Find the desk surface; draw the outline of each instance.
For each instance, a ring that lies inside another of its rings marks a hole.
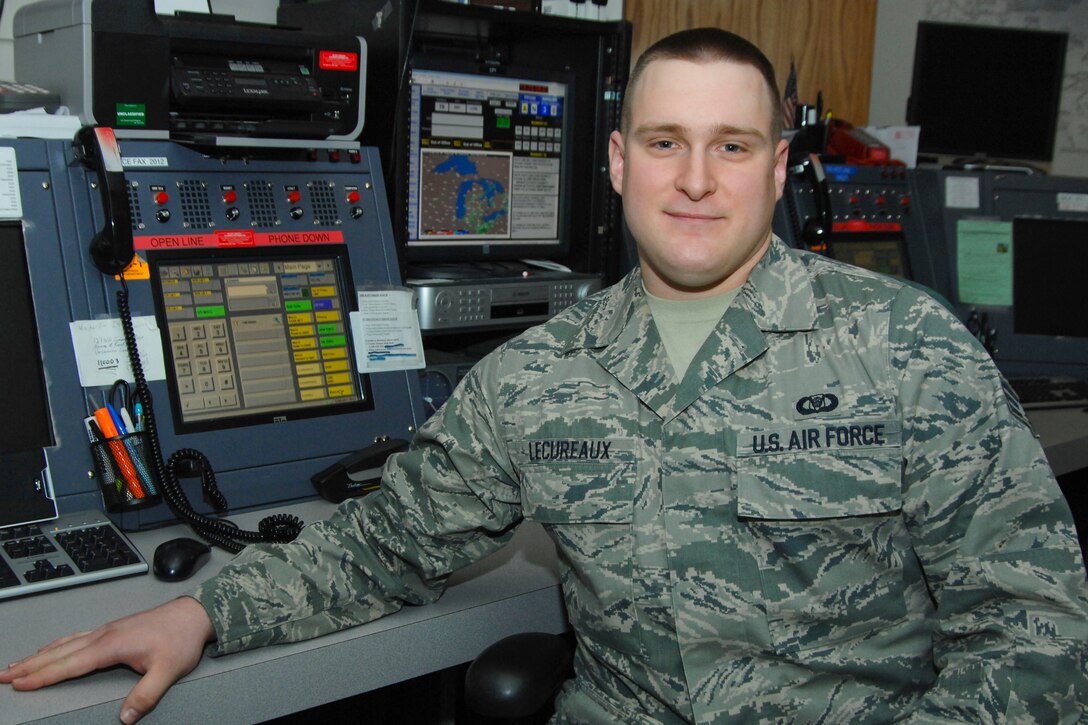
[[[1046,455],[1055,475],[1062,475],[1088,467],[1088,410],[1080,408],[1028,410],[1029,418],[1043,445]]]
[[[306,642],[267,647],[217,658],[204,658],[200,665],[168,692],[157,708],[142,723],[253,723],[295,712],[466,662],[487,646],[509,634],[527,631],[561,632],[566,627],[552,543],[537,525],[524,525],[504,550],[454,575],[446,594],[436,604],[410,608],[371,623]],[[0,603],[0,659],[5,664],[21,658],[57,637],[96,626],[109,619],[156,605],[184,593],[225,564],[231,555],[216,548],[211,561],[186,583],[163,583],[149,575],[69,589]],[[121,704],[138,677],[128,669],[115,669],[31,693],[16,692],[7,686],[0,687],[0,721],[7,723],[116,723]],[[187,532],[182,526],[174,526],[130,536],[149,562],[157,544]],[[333,508],[325,501],[311,501],[283,508],[309,522],[324,518]],[[258,512],[230,517],[245,528],[256,528]]]

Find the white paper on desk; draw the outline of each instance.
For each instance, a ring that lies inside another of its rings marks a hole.
[[[133,381],[134,377],[125,343],[120,318],[76,321],[69,324],[80,382],[83,387],[109,386],[118,379]],[[160,335],[154,316],[133,317],[133,328],[140,353],[140,361],[146,380],[165,380],[165,365]]]
[[[357,291],[359,312],[350,312],[354,341],[357,370],[364,373],[424,368],[426,364],[417,314],[414,307],[414,293],[405,287],[388,289],[361,289]]]
[[[79,118],[65,113],[48,113],[42,108],[37,108],[0,114],[0,137],[17,138],[72,139],[81,124]]]
[[[865,130],[889,147],[891,158],[905,163],[908,168],[915,168],[917,164],[917,159],[920,130],[920,126],[886,126],[882,127],[867,127]]]
[[[11,147],[0,147],[0,219],[16,219],[21,220],[22,216],[21,197],[18,180],[18,172],[15,149]]]

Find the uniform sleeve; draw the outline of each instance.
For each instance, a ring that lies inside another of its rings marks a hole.
[[[926,296],[905,289],[895,303],[890,331],[892,366],[897,373],[904,425],[904,514],[938,614],[933,644],[937,680],[910,719],[913,723],[960,722],[1073,723],[1088,717],[1088,653],[1088,601],[1084,565],[1070,511],[1022,409],[985,352],[958,322]]]
[[[219,654],[280,642],[306,639],[369,621],[409,604],[424,604],[438,599],[451,572],[489,554],[508,541],[521,517],[519,497],[505,455],[505,445],[492,429],[493,417],[480,385],[480,369],[468,375],[445,406],[421,428],[408,451],[389,458],[380,490],[360,499],[349,499],[327,520],[311,524],[290,544],[250,545],[218,574],[192,593],[210,614],[218,638],[210,653]]]

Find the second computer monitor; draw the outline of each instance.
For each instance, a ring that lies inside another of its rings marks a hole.
[[[455,263],[528,257],[550,259],[562,257],[569,248],[571,231],[569,201],[572,187],[573,77],[565,72],[484,66],[447,59],[419,57],[411,68],[409,97],[406,189],[402,223],[407,261]]]

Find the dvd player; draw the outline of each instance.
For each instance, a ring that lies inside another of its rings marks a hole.
[[[423,331],[440,331],[506,327],[543,322],[572,304],[600,290],[603,283],[599,275],[567,272],[533,271],[518,276],[478,279],[409,279],[407,284],[416,291],[420,326]]]

